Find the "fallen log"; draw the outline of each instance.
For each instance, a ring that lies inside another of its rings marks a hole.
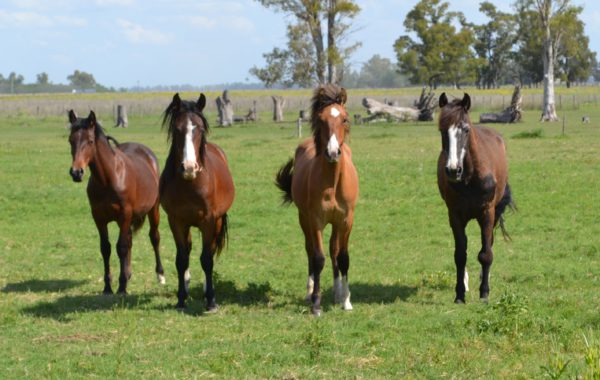
[[[397,121],[417,121],[420,113],[418,109],[410,107],[398,107],[385,104],[370,98],[363,98],[362,102],[363,106],[367,108],[367,113],[372,116],[363,119],[364,122],[369,122],[376,119],[393,119]]]
[[[498,113],[484,113],[480,115],[480,123],[514,123],[520,121],[522,116],[521,107],[522,103],[522,99],[520,86],[516,86],[513,92],[511,100],[511,105],[504,110]]]

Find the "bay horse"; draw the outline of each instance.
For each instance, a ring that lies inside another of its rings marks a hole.
[[[329,252],[333,267],[334,287],[334,302],[342,305],[343,310],[352,310],[348,281],[349,260],[348,243],[354,219],[354,209],[357,201],[359,189],[358,175],[353,163],[351,148],[344,142],[350,131],[350,125],[345,106],[347,95],[345,89],[334,85],[324,85],[315,90],[312,100],[311,128],[313,136],[302,142],[296,149],[295,156],[282,166],[276,176],[276,184],[283,193],[284,204],[293,202],[298,208],[300,225],[305,237],[305,247],[308,259],[307,301],[312,302],[311,312],[317,316],[321,313],[320,275],[325,263],[322,232],[327,224],[332,224],[332,231],[329,243]]]
[[[105,134],[93,111],[85,118],[78,118],[72,109],[68,114],[70,125],[69,141],[71,148],[72,164],[69,172],[74,182],[82,182],[85,168],[89,167],[91,174],[86,188],[93,218],[100,236],[100,247],[104,263],[104,294],[112,294],[110,264],[111,248],[107,226],[109,222],[116,221],[119,227],[119,236],[116,244],[116,248],[120,263],[120,269],[118,293],[126,293],[127,283],[132,274],[131,261],[132,234],[141,228],[147,215],[150,223],[149,237],[154,251],[156,264],[155,268],[158,280],[161,284],[165,283],[164,271],[161,262],[159,251],[159,201],[158,192],[159,168],[157,158],[148,147],[137,143],[119,143],[113,138]]]
[[[442,139],[442,150],[438,158],[437,173],[439,191],[448,208],[449,223],[453,232],[455,243],[454,259],[456,267],[456,294],[455,303],[465,303],[465,292],[468,288],[468,274],[466,270],[467,250],[467,237],[465,231],[467,223],[475,218],[480,226],[482,247],[477,256],[481,266],[481,282],[479,290],[480,299],[485,302],[489,295],[489,275],[493,257],[494,228],[499,225],[505,238],[509,238],[504,226],[503,213],[507,207],[515,208],[508,180],[508,167],[504,140],[496,131],[482,126],[476,126],[472,124],[468,113],[471,103],[469,95],[465,93],[463,98],[449,102],[444,92],[439,99],[441,110],[439,118],[439,129]]]
[[[233,203],[235,192],[233,181],[225,154],[221,148],[207,141],[206,137],[209,132],[209,125],[203,113],[207,98],[202,93],[197,102],[182,100],[177,92],[164,112],[163,127],[168,127],[168,139],[171,143],[170,150],[160,180],[160,202],[168,217],[169,224],[176,244],[176,266],[178,273],[178,309],[184,309],[190,283],[189,258],[192,247],[190,227],[200,228],[202,235],[202,251],[200,260],[205,276],[204,288],[207,311],[213,311],[217,309],[213,284],[213,256],[221,252],[227,240],[228,226],[227,212]]]

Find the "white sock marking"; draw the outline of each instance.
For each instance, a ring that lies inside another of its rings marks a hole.
[[[166,284],[166,280],[164,275],[162,274],[157,274],[157,277],[159,284],[164,285]]]
[[[350,298],[351,292],[350,294],[349,288],[348,277],[346,276],[342,276],[342,298],[343,302],[342,307],[343,310],[352,310],[353,308],[350,302]]]
[[[191,275],[190,274],[189,269],[187,269],[184,274],[184,286],[187,294],[188,292],[189,294],[189,287],[191,279]]]
[[[463,278],[465,289],[465,291],[469,291],[469,277],[466,267],[465,269],[464,278]]]
[[[311,300],[312,295],[314,288],[314,277],[311,275],[309,275],[307,280],[307,284],[306,289],[307,289],[306,300],[309,301]]]

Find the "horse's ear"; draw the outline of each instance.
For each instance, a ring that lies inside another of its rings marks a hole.
[[[68,113],[69,122],[72,124],[74,124],[77,120],[77,116],[75,112],[71,109]]]
[[[341,88],[340,92],[337,99],[340,105],[344,106],[347,100],[347,93],[345,89],[346,88]]]
[[[466,93],[464,93],[464,96],[461,102],[462,107],[467,111],[469,110],[471,105],[471,101],[470,96]]]
[[[201,93],[198,100],[196,105],[200,112],[202,112],[206,104],[206,98],[204,94],[202,93]]]
[[[89,128],[96,127],[97,123],[96,115],[95,115],[94,111],[90,111],[90,113],[88,117],[88,126]]]
[[[440,96],[439,100],[439,104],[440,108],[442,108],[446,105],[448,104],[448,100],[446,95],[444,91]]]
[[[181,99],[178,92],[173,96],[172,103],[175,107],[179,108],[181,104]]]

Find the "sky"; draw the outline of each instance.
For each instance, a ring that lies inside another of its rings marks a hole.
[[[13,71],[24,76],[26,84],[35,82],[37,74],[46,72],[53,83],[67,83],[67,76],[78,70],[93,74],[98,83],[115,88],[139,86],[176,85],[190,84],[196,86],[238,82],[250,83],[259,81],[248,73],[251,66],[264,66],[263,53],[269,52],[275,47],[286,47],[286,17],[251,0],[8,0],[0,0],[0,74],[6,76]],[[396,62],[393,46],[395,40],[406,33],[403,24],[406,15],[419,0],[357,0],[362,12],[352,21],[352,33],[348,42],[361,41],[363,46],[352,56],[352,67],[357,70],[376,53]],[[573,4],[585,7],[582,16],[592,51],[600,52],[600,0],[571,0]],[[463,11],[468,21],[480,24],[488,20],[478,11],[480,0],[451,0],[449,11]],[[511,1],[490,0],[502,11],[511,11]]]

